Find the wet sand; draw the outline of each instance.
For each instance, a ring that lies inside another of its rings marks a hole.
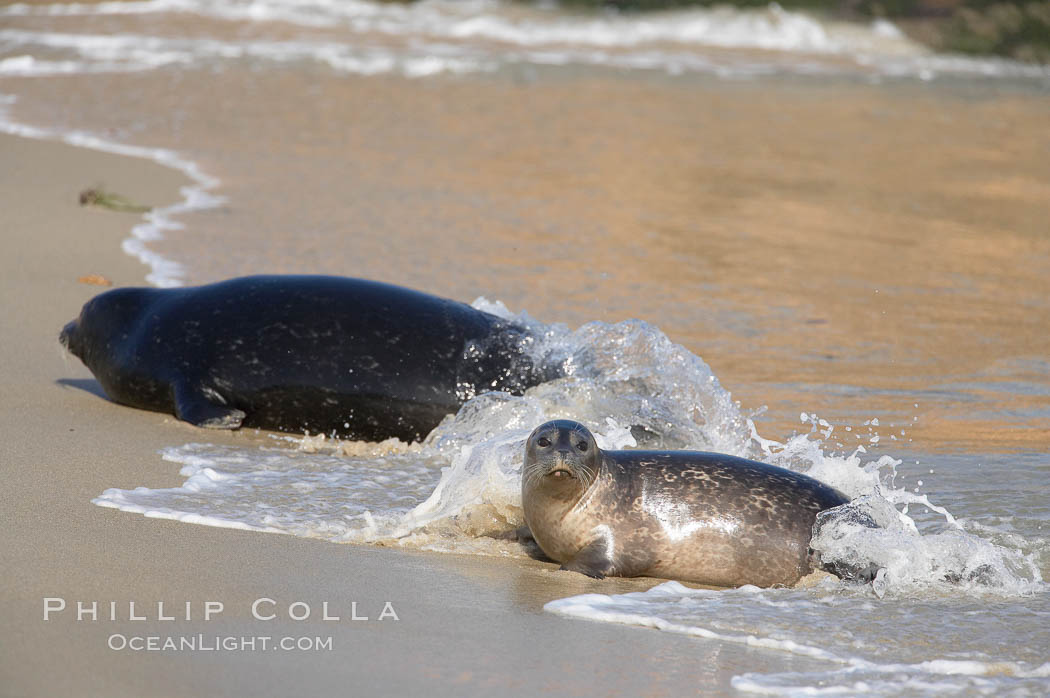
[[[101,274],[121,285],[141,283],[143,269],[118,249],[134,216],[78,207],[76,192],[100,181],[132,199],[160,204],[175,200],[180,177],[152,163],[1,135],[0,209],[8,212],[0,284],[5,302],[0,344],[4,393],[0,412],[6,443],[3,460],[4,577],[0,587],[0,609],[7,632],[0,655],[0,693],[13,696],[236,695],[352,694],[529,695],[542,691],[571,695],[634,693],[647,695],[728,694],[731,676],[759,668],[805,671],[812,663],[794,656],[694,641],[655,631],[624,632],[615,626],[562,619],[540,610],[546,601],[589,591],[611,593],[648,588],[653,580],[607,580],[600,584],[537,562],[333,545],[297,538],[154,520],[95,506],[89,501],[107,487],[176,486],[182,480],[158,454],[159,449],[198,440],[249,447],[267,442],[259,433],[203,433],[166,416],[120,407],[103,399],[86,369],[59,349],[57,332],[99,288],[77,282],[82,274]],[[332,637],[332,651],[115,652],[106,646],[112,634],[140,636]],[[262,597],[275,599],[280,618],[268,623],[251,618],[251,602]],[[284,621],[286,606],[298,600],[312,605],[311,620]],[[99,621],[74,620],[77,601],[99,601]],[[150,621],[106,621],[110,601],[116,601],[118,618],[127,619],[130,600]],[[43,621],[44,598],[64,598],[70,608]],[[225,611],[206,623],[200,617],[205,601],[222,601]],[[388,600],[401,620],[375,620]],[[177,621],[156,621],[158,600]],[[319,619],[324,600],[340,622]],[[351,602],[371,621],[350,621]],[[185,601],[192,602],[192,621],[181,620]]]
[[[762,435],[783,440],[799,428],[801,410],[854,427],[877,415],[884,434],[920,450],[1041,450],[1050,445],[1050,338],[1049,135],[1050,105],[1045,96],[1004,85],[819,82],[800,78],[731,82],[695,76],[677,79],[583,71],[418,81],[340,76],[288,67],[265,73],[195,73],[192,91],[178,72],[95,77],[87,88],[76,78],[10,81],[21,98],[13,113],[22,121],[93,130],[140,144],[174,147],[220,178],[229,206],[187,216],[188,230],[154,247],[187,266],[191,283],[265,271],[347,274],[381,279],[468,301],[485,294],[545,321],[646,319],[703,358],[746,409],[770,408],[758,421]],[[135,103],[148,95],[152,114],[144,120]]]

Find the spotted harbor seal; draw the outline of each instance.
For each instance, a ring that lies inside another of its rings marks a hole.
[[[759,586],[792,585],[812,569],[809,541],[817,513],[849,502],[842,493],[813,479],[775,466],[728,455],[685,451],[601,451],[587,428],[575,421],[555,420],[537,427],[527,439],[522,481],[522,500],[527,527],[544,553],[567,569],[600,579],[606,576],[653,576],[727,587],[748,584]]]
[[[464,304],[375,281],[325,276],[254,276],[183,289],[125,288],[105,292],[86,303],[78,317],[62,329],[59,340],[91,370],[110,399],[136,408],[170,412],[196,426],[229,429],[247,426],[294,432],[308,431],[369,440],[422,438],[446,416],[475,394],[497,389],[518,394],[552,376],[530,359],[527,350],[532,338],[524,328]]]

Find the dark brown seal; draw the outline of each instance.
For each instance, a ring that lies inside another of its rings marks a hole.
[[[567,569],[598,578],[606,576],[655,576],[718,586],[757,586],[792,585],[813,569],[809,545],[817,513],[849,502],[843,494],[817,480],[776,466],[727,455],[686,451],[601,451],[587,428],[575,421],[557,420],[538,426],[528,438],[523,469],[522,498],[526,522],[541,551]]]

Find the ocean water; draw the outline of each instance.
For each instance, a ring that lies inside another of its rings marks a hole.
[[[545,360],[561,362],[566,377],[516,396],[486,393],[470,401],[419,444],[338,442],[321,436],[262,435],[265,446],[180,445],[158,456],[186,479],[179,488],[106,489],[94,503],[152,517],[350,543],[394,545],[434,551],[524,557],[518,545],[492,536],[521,524],[519,478],[524,438],[541,421],[566,416],[589,424],[603,448],[691,448],[751,457],[812,475],[844,491],[884,528],[860,529],[835,521],[814,543],[827,558],[878,563],[883,571],[869,586],[816,578],[795,589],[697,590],[655,580],[649,592],[553,600],[546,611],[589,621],[681,634],[682,643],[730,643],[816,659],[827,669],[806,674],[743,673],[732,680],[738,692],[780,695],[1044,695],[1050,692],[1050,367],[1046,157],[1050,70],[1006,61],[931,54],[884,21],[865,26],[826,21],[773,6],[747,11],[720,8],[637,15],[567,13],[553,6],[428,0],[410,5],[330,0],[147,1],[0,6],[0,131],[160,161],[188,177],[180,201],[131,221],[124,251],[142,261],[147,282],[170,287],[252,272],[320,272],[369,276],[456,297],[532,326]],[[904,167],[882,152],[916,156]]]
[[[648,628],[692,638],[802,655],[827,667],[810,673],[749,672],[735,676],[731,686],[739,692],[781,695],[828,693],[839,695],[1043,695],[1050,684],[1050,624],[1050,502],[1046,495],[1046,455],[920,456],[902,449],[898,457],[869,453],[884,435],[876,417],[853,428],[801,413],[801,432],[783,443],[764,438],[701,359],[645,322],[588,323],[574,331],[516,315],[544,339],[537,351],[563,364],[567,377],[531,389],[520,397],[491,392],[472,399],[418,444],[341,442],[317,436],[273,436],[273,445],[251,449],[195,443],[167,449],[161,455],[187,479],[177,488],[107,489],[93,503],[151,517],[323,539],[335,543],[371,543],[442,552],[525,557],[522,548],[498,537],[522,524],[520,477],[525,439],[534,426],[549,419],[572,417],[593,426],[601,448],[664,447],[718,451],[756,458],[814,476],[851,496],[849,508],[869,514],[882,528],[859,527],[840,511],[811,543],[828,561],[881,568],[871,584],[850,584],[820,573],[792,589],[702,590],[667,581],[646,591],[614,595],[592,593],[548,602],[545,611],[582,620]],[[843,452],[828,443],[837,428],[848,427],[859,441]],[[479,298],[475,306],[511,317],[504,307]]]
[[[867,26],[823,20],[784,10],[774,3],[763,9],[742,11],[724,7],[673,11],[636,15],[567,13],[553,5],[514,4],[495,0],[427,0],[411,4],[369,2],[365,0],[222,0],[147,0],[139,2],[68,3],[36,5],[13,4],[0,10],[10,26],[0,31],[0,74],[37,76],[153,70],[165,66],[213,65],[244,60],[279,63],[309,60],[343,72],[365,74],[398,73],[408,76],[496,71],[511,66],[576,64],[679,73],[690,71],[709,72],[729,78],[787,72],[811,74],[861,73],[873,76],[912,76],[925,80],[947,73],[1047,78],[1047,69],[1000,60],[934,55],[906,37],[892,24],[880,19]],[[712,48],[751,49],[776,53],[767,56],[713,53]],[[194,33],[186,33],[185,17],[194,18]]]

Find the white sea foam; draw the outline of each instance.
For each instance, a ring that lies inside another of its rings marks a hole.
[[[46,60],[23,54],[0,60],[0,75],[33,76],[85,73],[136,72],[177,65],[185,67],[213,67],[221,60],[254,60],[280,63],[316,62],[341,72],[365,75],[399,73],[408,77],[423,77],[443,72],[454,73],[480,72],[496,69],[494,62],[462,52],[450,56],[439,47],[395,51],[389,48],[361,46],[329,41],[229,41],[195,38],[167,38],[137,34],[99,34],[40,32],[8,29],[0,31],[0,45],[6,45],[15,50],[60,50],[76,56],[62,60]]]
[[[0,59],[0,75],[4,75],[24,77],[34,77],[79,74],[94,70],[82,61],[65,60],[59,61],[38,59],[31,55],[23,54]],[[117,72],[120,68],[115,65],[110,65],[97,72]]]
[[[587,594],[549,602],[544,610],[571,618],[646,627],[707,640],[794,654],[815,662],[819,669],[772,674],[748,673],[733,677],[732,686],[738,690],[771,695],[937,695],[961,692],[984,695],[1042,695],[1050,669],[1045,659],[1042,628],[1015,621],[1029,613],[1025,608],[990,609],[982,602],[951,595],[922,600],[902,599],[893,604],[871,599],[862,592],[826,581],[815,588],[766,590],[749,587],[723,591],[693,589],[676,582],[665,582],[647,591],[615,595]],[[959,637],[958,623],[974,623],[981,631]],[[1017,655],[1000,657],[994,648],[1004,645],[1016,649]],[[910,621],[920,613],[926,627],[917,627]],[[924,659],[915,662],[917,644]]]
[[[435,470],[428,457],[373,450],[365,457],[349,457],[337,448],[327,448],[314,437],[305,439],[303,448],[293,449],[277,447],[248,452],[237,448],[195,444],[164,450],[163,459],[181,464],[180,474],[188,479],[179,487],[166,489],[107,490],[94,501],[100,505],[155,517],[216,526],[324,538],[335,541],[359,538],[361,530],[372,530],[377,524],[370,510],[382,510],[379,516],[389,520],[409,510],[433,489]]]
[[[522,46],[572,45],[611,48],[667,43],[774,50],[841,53],[851,50],[879,50],[890,53],[923,53],[919,47],[905,38],[891,23],[881,20],[871,25],[824,22],[801,13],[786,11],[774,2],[764,8],[745,10],[721,7],[620,15],[616,13],[576,14],[490,1],[430,0],[408,4],[321,0],[255,0],[250,2],[195,0],[157,0],[150,2],[84,4],[14,5],[0,9],[0,15],[19,16],[35,15],[74,16],[182,13],[238,22],[282,22],[307,27],[338,27],[365,33],[461,40],[472,39]]]
[[[539,361],[561,364],[565,377],[534,387],[521,396],[490,392],[477,396],[444,421],[415,449],[379,457],[369,451],[348,453],[343,444],[303,442],[330,455],[306,456],[299,450],[276,448],[253,452],[198,445],[166,450],[165,458],[183,464],[184,486],[169,490],[107,490],[95,502],[129,511],[169,517],[202,516],[214,521],[342,541],[385,541],[429,549],[477,551],[478,537],[521,525],[520,480],[524,441],[535,425],[552,418],[575,418],[591,426],[603,448],[649,447],[708,450],[755,458],[813,476],[847,493],[855,501],[823,524],[812,544],[827,562],[845,567],[882,568],[870,591],[889,597],[962,589],[1005,596],[1025,595],[1041,587],[1042,577],[1032,554],[1002,541],[992,542],[963,527],[949,511],[923,495],[894,485],[899,460],[886,455],[869,459],[861,447],[846,456],[824,453],[822,440],[803,433],[783,443],[763,439],[701,358],[668,340],[658,329],[640,321],[587,324],[576,330],[537,322],[525,314],[513,316],[500,304],[478,299],[475,306],[527,325],[538,339],[531,348]],[[907,507],[922,507],[941,519],[915,521]],[[813,416],[813,424],[830,435],[834,427]]]
[[[186,271],[180,264],[164,257],[150,248],[147,243],[165,238],[165,231],[181,230],[183,226],[175,218],[188,212],[204,210],[220,206],[226,200],[211,193],[220,183],[217,179],[203,172],[199,165],[168,149],[138,146],[112,141],[84,131],[48,129],[24,124],[10,119],[10,108],[17,100],[16,96],[0,94],[0,132],[27,138],[59,141],[75,146],[130,157],[147,159],[180,172],[195,183],[180,189],[181,202],[153,209],[142,215],[143,222],[136,224],[122,244],[122,250],[143,263],[150,269],[146,276],[147,281],[159,287],[182,286]]]
[[[520,524],[520,469],[524,438],[535,424],[553,417],[577,417],[592,425],[602,449],[662,445],[726,450],[811,473],[858,497],[851,506],[863,508],[882,528],[840,526],[820,544],[822,551],[859,564],[875,559],[886,570],[874,585],[849,585],[827,575],[795,589],[696,590],[671,581],[644,592],[620,595],[588,594],[550,602],[545,610],[572,618],[645,627],[698,639],[797,655],[809,662],[804,670],[780,673],[745,672],[731,679],[736,690],[772,695],[940,695],[946,692],[979,695],[1044,695],[1050,671],[1045,655],[1045,625],[1032,617],[1050,614],[1050,597],[1019,536],[994,542],[961,530],[962,523],[928,497],[893,485],[902,461],[886,456],[866,460],[862,449],[843,457],[823,453],[820,441],[805,433],[782,443],[761,438],[704,363],[644,323],[590,324],[574,331],[540,324],[523,315],[516,317],[542,336],[535,348],[537,356],[560,360],[570,375],[517,397],[499,393],[478,396],[439,426],[422,444],[337,442],[321,437],[275,437],[275,446],[256,450],[196,444],[165,450],[164,458],[181,464],[186,483],[171,489],[107,490],[94,501],[100,505],[189,522],[322,538],[337,542],[382,542],[426,549],[496,555],[522,555],[516,544],[485,537]],[[932,506],[934,523],[909,517],[906,509]],[[508,317],[504,306],[480,299],[475,306]]]
[[[520,477],[524,442],[531,429],[548,418],[575,417],[592,425],[601,444],[611,448],[637,445],[631,428],[649,444],[748,454],[751,446],[745,418],[704,362],[644,322],[590,323],[573,332],[564,327],[543,325],[522,314],[516,320],[531,326],[538,339],[533,348],[539,360],[560,362],[567,376],[533,388],[522,396],[491,392],[475,397],[436,428],[420,446],[387,456],[309,437],[308,448],[330,455],[304,455],[301,449],[276,448],[250,452],[197,444],[166,450],[164,458],[181,463],[186,482],[177,489],[106,490],[95,500],[99,505],[165,518],[200,516],[234,525],[344,541],[395,540],[404,545],[451,550],[472,549],[479,534],[510,529],[521,524]],[[477,306],[501,313],[502,307],[480,299]]]
[[[0,9],[0,16],[99,16],[175,14],[194,15],[225,23],[250,23],[265,30],[271,25],[293,25],[305,32],[318,31],[324,34],[291,42],[241,38],[224,30],[225,36],[177,37],[106,34],[67,34],[9,29],[0,34],[0,75],[48,75],[154,69],[178,64],[212,68],[217,60],[314,61],[344,72],[366,75],[391,73],[418,78],[437,74],[491,71],[503,66],[577,64],[674,73],[703,72],[731,78],[775,73],[852,74],[929,79],[945,73],[1050,80],[1050,69],[1004,60],[935,55],[904,36],[893,24],[881,19],[869,25],[825,20],[772,5],[758,9],[704,8],[636,14],[580,14],[507,2],[430,0],[410,4],[332,0],[156,0],[145,2],[37,5],[12,5]],[[76,53],[77,58],[35,55],[54,48]]]

